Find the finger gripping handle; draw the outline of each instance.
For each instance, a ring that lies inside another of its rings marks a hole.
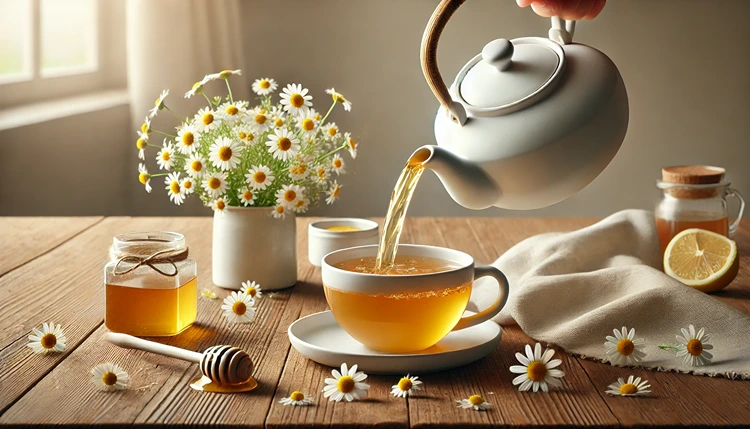
[[[499,292],[495,302],[488,308],[478,313],[471,316],[461,318],[452,331],[464,329],[484,322],[491,319],[500,313],[507,301],[509,294],[509,284],[505,275],[498,269],[492,266],[481,266],[474,269],[474,280],[488,276],[492,277],[497,281]]]

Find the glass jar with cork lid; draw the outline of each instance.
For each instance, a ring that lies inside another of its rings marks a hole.
[[[733,235],[738,226],[744,210],[744,200],[738,192],[730,187],[730,183],[724,180],[725,169],[719,167],[694,165],[666,167],[662,169],[662,179],[657,181],[657,187],[663,192],[655,208],[656,227],[662,254],[671,240],[671,239],[681,231],[692,228],[698,228],[714,232],[729,237]],[[739,211],[736,219],[730,226],[727,205],[728,197],[735,197],[739,203]]]
[[[157,231],[128,233],[115,236],[110,251],[110,261],[105,267],[104,273],[105,287],[105,324],[111,331],[138,336],[170,336],[178,334],[194,323],[197,313],[197,271],[196,262],[188,257],[188,249],[184,236],[178,233]]]

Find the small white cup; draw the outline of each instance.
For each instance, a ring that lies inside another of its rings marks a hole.
[[[308,257],[311,264],[317,267],[321,267],[321,261],[325,255],[334,251],[347,248],[374,244],[378,244],[379,236],[378,224],[371,220],[355,218],[330,218],[310,223],[308,230]],[[335,226],[346,226],[358,228],[358,231],[334,231],[326,229]]]

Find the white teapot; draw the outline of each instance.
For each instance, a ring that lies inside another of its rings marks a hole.
[[[435,172],[453,199],[464,207],[478,210],[494,206],[509,209],[528,210],[552,205],[577,193],[597,177],[615,156],[626,134],[629,112],[626,90],[618,68],[605,54],[589,46],[571,43],[576,22],[553,18],[549,38],[526,37],[510,40],[498,39],[489,43],[461,69],[451,87],[447,88],[437,68],[436,54],[438,39],[449,18],[465,0],[443,0],[431,17],[422,40],[422,68],[429,85],[442,105],[437,113],[434,130],[438,146],[425,146],[414,152],[411,159],[423,162],[425,167]]]

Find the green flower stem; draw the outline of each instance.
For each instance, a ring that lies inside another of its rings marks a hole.
[[[207,101],[209,105],[209,107],[212,106],[212,102],[211,101],[206,94],[202,91],[201,92],[201,96],[202,94]]]
[[[228,91],[229,99],[231,103],[234,103],[231,88],[227,77],[225,80],[224,78]]]
[[[176,138],[176,135],[170,134],[160,131],[153,129],[150,130],[152,131],[169,137]]]
[[[316,158],[315,162],[319,162],[324,159],[340,151],[345,148],[345,145],[342,145],[342,146],[335,149],[331,151]]]
[[[154,174],[149,174],[149,175],[151,178],[156,177],[160,177],[167,176],[170,174],[168,173],[156,173]]]
[[[332,111],[336,104],[335,100],[329,109],[326,114],[322,119],[320,123],[323,124],[324,124],[328,117]]]
[[[181,118],[172,110],[165,104],[164,103],[164,108],[174,115],[178,120],[182,123],[184,120]]]
[[[659,345],[658,347],[663,350],[679,350],[679,347],[671,345]]]
[[[147,142],[147,147],[152,147],[162,149],[163,147],[161,146],[148,143]]]

